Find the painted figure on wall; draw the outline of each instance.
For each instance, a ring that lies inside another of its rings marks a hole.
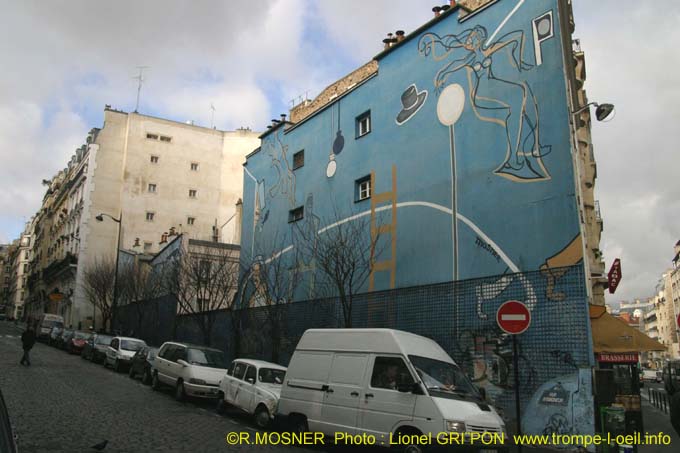
[[[296,206],[295,197],[295,176],[290,166],[289,158],[287,158],[288,146],[281,141],[280,132],[278,132],[275,139],[275,143],[267,142],[262,146],[266,148],[268,154],[271,158],[271,165],[275,172],[275,179],[268,191],[269,197],[273,198],[279,195],[287,197],[291,207]]]
[[[523,31],[513,31],[490,43],[486,42],[489,35],[485,27],[478,25],[457,35],[451,34],[441,37],[435,33],[426,33],[420,39],[418,47],[420,53],[426,57],[430,56],[436,61],[449,61],[435,74],[434,85],[439,92],[444,88],[450,76],[461,70],[466,70],[472,109],[479,120],[499,125],[505,130],[506,151],[504,161],[493,173],[518,182],[533,182],[551,179],[541,159],[551,151],[551,145],[541,145],[538,105],[530,86],[521,76],[522,72],[532,69],[533,65],[524,60],[525,37]],[[503,92],[503,98],[496,97]]]

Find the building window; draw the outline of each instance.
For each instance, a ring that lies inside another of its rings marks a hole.
[[[157,134],[147,133],[146,136],[147,139],[156,140],[158,140],[159,136]]]
[[[159,140],[167,143],[171,142],[172,138],[168,136],[161,135],[153,133],[147,133],[145,138],[152,140]]]
[[[146,212],[146,220],[149,221],[153,221],[155,216],[155,213],[153,212]]]
[[[167,142],[171,142],[171,137],[167,136],[165,136],[161,135],[160,137],[160,141]]]
[[[195,221],[195,218],[193,217],[187,217],[187,224],[190,225],[194,225]]]
[[[198,163],[191,163],[190,166],[191,171],[198,171],[199,165]]]
[[[155,193],[157,188],[156,184],[151,183],[149,184],[148,185],[148,192],[153,193]]]
[[[293,170],[297,169],[304,166],[304,150],[300,150],[293,155]]]
[[[150,242],[144,242],[144,247],[143,245],[144,252],[148,252],[150,251],[152,247],[152,243]]]
[[[150,158],[150,162],[155,164],[158,163],[159,159],[159,157],[154,155],[151,155]]]
[[[305,207],[301,206],[299,207],[289,211],[289,223],[292,222],[296,222],[303,219],[304,215],[304,208]]]
[[[361,137],[371,132],[371,119],[370,110],[360,115],[356,119],[356,138]]]
[[[197,190],[193,189],[190,189],[189,192],[189,197],[192,198],[196,198],[197,194]]]
[[[370,175],[369,175],[355,181],[355,201],[362,201],[367,199],[371,197],[371,182]]]

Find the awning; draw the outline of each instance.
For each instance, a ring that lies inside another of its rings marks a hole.
[[[612,353],[631,352],[664,351],[667,349],[664,345],[653,339],[636,329],[630,326],[624,321],[613,316],[606,312],[606,307],[602,306],[590,305],[590,316],[592,332],[594,353],[608,352]]]

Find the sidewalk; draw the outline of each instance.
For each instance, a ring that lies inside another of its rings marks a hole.
[[[655,434],[661,432],[671,437],[671,444],[667,446],[661,445],[641,445],[638,449],[638,453],[651,453],[680,451],[680,438],[673,428],[670,421],[670,415],[654,407],[648,400],[646,393],[641,399],[642,410],[643,414],[643,424],[645,431],[651,434]]]

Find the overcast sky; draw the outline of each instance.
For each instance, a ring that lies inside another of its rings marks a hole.
[[[245,126],[261,131],[271,119],[288,110],[289,101],[308,91],[311,98],[327,85],[379,53],[385,33],[399,29],[410,31],[431,18],[431,7],[437,3],[418,0],[274,0],[246,1],[196,0],[191,2],[162,0],[70,1],[0,0],[0,244],[17,237],[25,221],[38,210],[44,190],[40,180],[52,177],[83,142],[89,128],[102,126],[104,103],[129,112],[134,109],[137,65],[147,66],[140,112],[205,125],[210,123],[210,103],[216,107],[215,125],[222,130]],[[596,190],[604,219],[603,249],[607,267],[616,256],[623,262],[623,280],[615,296],[608,296],[608,302],[651,295],[661,273],[670,265],[673,244],[680,239],[680,194],[678,144],[680,140],[680,85],[677,81],[680,67],[680,2],[673,0],[643,2],[628,0],[574,0],[576,33],[586,54],[589,99],[616,104],[615,120],[593,126],[598,175]]]

